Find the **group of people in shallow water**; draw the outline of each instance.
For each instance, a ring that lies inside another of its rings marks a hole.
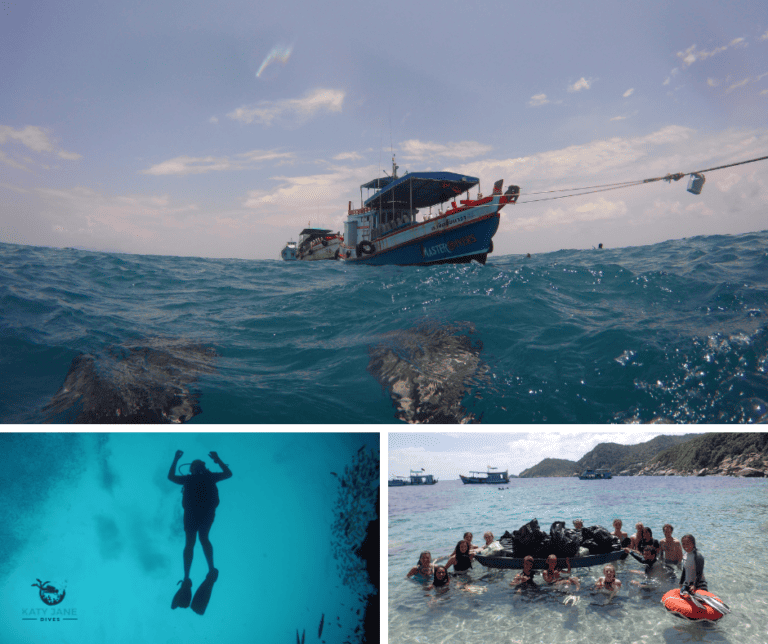
[[[681,591],[707,590],[707,583],[703,575],[704,557],[697,551],[695,538],[690,534],[686,534],[679,540],[673,537],[674,527],[668,523],[663,526],[664,540],[654,540],[651,528],[639,523],[635,525],[636,532],[631,536],[622,531],[622,519],[614,519],[613,524],[614,530],[612,534],[620,539],[625,552],[644,565],[643,570],[629,570],[630,573],[644,575],[647,579],[674,572],[673,565],[681,570],[680,585]],[[449,555],[436,559],[433,563],[430,551],[421,552],[417,564],[407,572],[407,578],[416,577],[424,581],[431,581],[428,589],[449,587],[451,578],[448,569],[453,565],[454,577],[465,575],[471,567],[476,554],[492,555],[503,548],[490,531],[484,534],[485,547],[472,543],[473,536],[471,532],[465,532],[463,538]],[[581,583],[579,578],[571,575],[570,559],[566,558],[566,569],[559,568],[557,555],[552,554],[547,557],[547,567],[540,573],[546,585],[559,588],[579,590]],[[523,560],[523,568],[514,578],[510,585],[521,590],[527,586],[538,586],[534,580],[538,571],[534,569],[534,557],[526,556]],[[617,592],[621,587],[621,582],[616,576],[614,565],[608,564],[603,567],[603,574],[595,583],[594,588]],[[577,518],[573,523],[576,530],[584,529],[583,522]],[[436,565],[446,558],[446,565]],[[640,581],[630,582],[639,585]]]

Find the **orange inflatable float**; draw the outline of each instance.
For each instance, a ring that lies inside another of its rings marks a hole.
[[[694,621],[702,620],[717,621],[730,611],[729,607],[715,595],[707,591],[698,590],[692,595],[681,595],[680,590],[676,588],[664,594],[661,601],[665,608],[674,615]]]

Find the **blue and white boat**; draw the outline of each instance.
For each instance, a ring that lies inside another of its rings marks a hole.
[[[377,265],[426,265],[448,263],[465,263],[474,260],[484,264],[488,254],[493,251],[492,239],[499,226],[501,207],[516,202],[520,191],[518,186],[511,186],[502,195],[502,180],[495,182],[492,195],[484,197],[478,192],[476,200],[470,199],[469,190],[479,184],[479,178],[448,172],[413,172],[398,178],[394,156],[392,175],[378,178],[361,185],[361,203],[363,189],[374,190],[374,194],[365,200],[360,209],[352,209],[350,201],[339,258],[354,263]],[[429,213],[423,215],[422,221],[417,221],[417,213],[429,207]],[[467,198],[459,199],[465,192]]]
[[[293,241],[290,241],[286,243],[286,245],[281,252],[281,258],[285,261],[297,261],[297,243]]]

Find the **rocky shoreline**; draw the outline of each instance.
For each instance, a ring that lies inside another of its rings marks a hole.
[[[768,458],[757,453],[726,456],[717,466],[695,470],[677,469],[661,463],[653,463],[648,465],[641,463],[637,463],[622,471],[617,473],[620,476],[727,476],[750,477],[768,477]]]

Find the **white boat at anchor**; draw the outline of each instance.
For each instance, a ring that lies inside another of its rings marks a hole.
[[[339,258],[339,250],[342,242],[342,238],[338,232],[334,233],[329,229],[311,228],[306,228],[300,233],[297,251],[296,253],[299,260],[334,260]]]

